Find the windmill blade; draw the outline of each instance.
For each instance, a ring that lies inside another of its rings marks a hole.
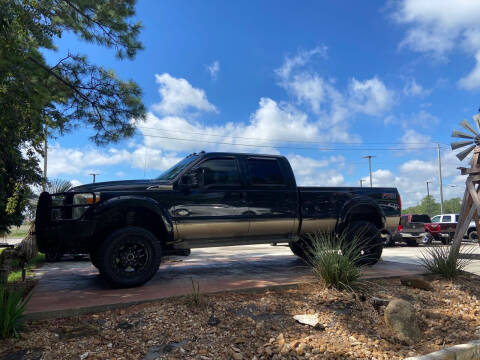
[[[468,145],[473,144],[473,141],[469,140],[471,141],[463,141],[455,142],[451,143],[451,146],[452,150],[456,150],[457,149]]]
[[[475,135],[477,135],[477,132],[475,130],[470,124],[467,120],[464,120],[459,124],[463,127],[471,132]]]
[[[472,136],[468,134],[461,132],[457,130],[454,130],[451,136],[454,137],[459,138],[474,139],[474,136]]]
[[[468,148],[464,150],[456,155],[457,157],[460,161],[464,160],[467,155],[472,151],[473,151],[476,145],[473,145]]]
[[[480,114],[477,114],[473,116],[473,118],[478,129],[480,130]]]

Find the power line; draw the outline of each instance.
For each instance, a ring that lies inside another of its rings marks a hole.
[[[160,138],[164,139],[180,141],[186,141],[200,143],[208,143],[220,145],[228,145],[249,147],[264,148],[290,149],[303,150],[331,151],[363,151],[361,150],[375,151],[377,150],[384,151],[415,150],[436,149],[436,147],[429,146],[419,147],[408,147],[386,148],[342,148],[302,147],[295,147],[270,145],[266,145],[248,144],[227,142],[213,141],[204,140],[179,138],[166,136],[155,135],[147,134],[143,134],[143,136],[148,137]]]
[[[287,139],[282,139],[276,138],[271,139],[237,136],[233,136],[222,134],[216,134],[199,132],[179,130],[170,130],[155,128],[156,127],[137,126],[137,128],[145,129],[149,129],[162,132],[171,133],[187,134],[196,135],[208,136],[237,139],[255,140],[275,142],[307,143],[316,144],[350,144],[354,145],[369,144],[373,145],[377,144],[382,145],[388,144],[423,145],[428,142],[344,142],[322,141],[297,140]],[[155,136],[150,134],[142,134],[145,136]],[[443,145],[449,146],[449,144],[445,144]]]

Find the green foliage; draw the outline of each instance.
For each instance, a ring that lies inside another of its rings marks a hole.
[[[132,59],[142,47],[138,39],[141,24],[130,20],[135,14],[135,0],[116,1],[112,0],[10,0],[0,2],[0,104],[0,223],[0,232],[5,230],[11,225],[20,225],[31,185],[39,185],[42,179],[37,157],[44,154],[43,142],[45,138],[61,135],[79,126],[90,126],[95,132],[91,139],[97,144],[106,144],[134,134],[134,125],[130,119],[144,119],[145,108],[141,101],[141,90],[134,82],[118,79],[113,71],[89,62],[85,55],[69,53],[59,54],[56,62],[48,64],[42,53],[43,48],[56,52],[55,41],[65,33],[72,33],[87,41],[110,48],[114,48],[118,57]]]
[[[422,249],[420,261],[422,266],[431,273],[440,275],[447,279],[454,279],[460,274],[471,261],[470,259],[463,258],[459,258],[458,253],[450,253],[451,246],[432,246]],[[461,249],[463,254],[468,254],[473,252],[474,248],[466,249],[465,247]]]
[[[190,295],[190,302],[194,305],[198,306],[202,304],[202,297],[200,291],[200,286],[198,282],[197,285],[196,285],[193,279],[194,278],[191,278],[192,288],[192,292]]]
[[[311,249],[310,261],[314,272],[318,278],[322,280],[326,285],[335,287],[340,290],[352,290],[358,283],[361,273],[361,269],[357,264],[362,256],[360,247],[357,240],[350,242],[346,242],[344,235],[337,238],[334,234],[326,233],[315,233],[310,235]]]
[[[419,205],[403,209],[402,212],[404,214],[427,214],[433,216],[440,214],[440,203],[437,203],[431,194],[430,197],[426,196],[421,202]],[[458,197],[444,201],[443,213],[460,213],[461,204],[462,200]]]
[[[15,291],[8,292],[3,286],[0,286],[0,337],[5,338],[13,336],[15,337],[19,337],[19,332],[23,325],[23,320],[25,308],[29,301],[31,296],[24,299],[23,300],[21,292]]]

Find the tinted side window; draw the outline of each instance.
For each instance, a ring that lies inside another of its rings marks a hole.
[[[212,159],[204,162],[198,167],[203,170],[204,182],[204,186],[215,185],[236,185],[240,184],[240,180],[238,170],[235,159]]]
[[[452,220],[450,215],[446,216],[443,216],[442,222],[451,222]]]
[[[248,159],[248,163],[249,171],[251,178],[252,184],[257,185],[285,185],[285,181],[279,165],[277,160],[273,159]]]
[[[458,222],[459,220],[459,215],[455,215],[455,222]]]

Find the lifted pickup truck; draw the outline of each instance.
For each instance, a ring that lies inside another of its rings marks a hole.
[[[171,254],[188,255],[191,248],[282,242],[289,242],[293,253],[307,259],[309,233],[328,232],[343,234],[348,241],[358,237],[362,239],[362,264],[373,264],[380,258],[383,246],[381,234],[397,226],[401,210],[401,199],[396,188],[316,187],[297,187],[291,166],[284,156],[203,152],[190,155],[154,180],[119,181],[88,184],[76,187],[67,192],[56,194],[42,193],[38,203],[36,221],[36,236],[40,251],[47,253],[80,252],[89,253],[92,263],[99,269],[101,276],[114,285],[124,287],[141,285],[151,279],[158,270],[162,257]]]

